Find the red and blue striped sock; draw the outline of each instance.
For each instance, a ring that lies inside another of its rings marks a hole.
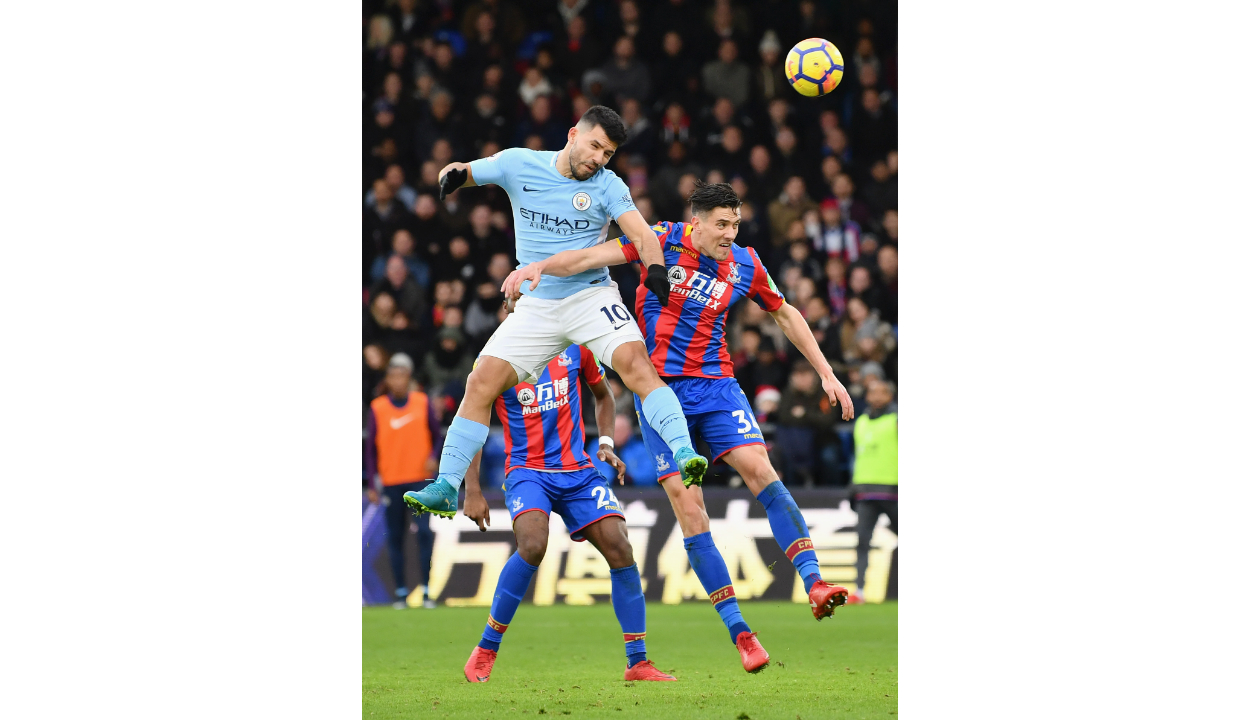
[[[740,633],[751,631],[742,616],[734,593],[731,579],[725,562],[713,542],[711,533],[707,531],[684,539],[684,545],[691,565],[709,596],[716,610],[727,628],[733,643]]]
[[[774,481],[756,496],[766,509],[768,519],[775,539],[799,573],[807,591],[812,588],[813,584],[821,579],[817,558],[807,526],[797,504],[781,481]]]
[[[611,570],[612,584],[612,604],[622,630],[629,667],[647,659],[645,639],[646,635],[646,609],[640,574],[636,563],[630,566]]]
[[[515,552],[504,566],[499,578],[486,627],[478,646],[497,652],[503,637],[538,567],[529,564]]]

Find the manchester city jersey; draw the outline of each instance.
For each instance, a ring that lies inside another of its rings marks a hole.
[[[626,184],[612,171],[602,168],[586,181],[578,181],[562,176],[555,166],[557,152],[512,148],[470,163],[472,177],[477,185],[497,184],[507,192],[513,205],[517,256],[522,265],[543,260],[561,251],[593,247],[606,239],[609,222],[635,207]],[[612,285],[607,268],[595,268],[570,277],[543,276],[537,288],[531,292],[527,284],[522,286],[522,294],[547,299],[557,299],[567,297],[587,288]]]

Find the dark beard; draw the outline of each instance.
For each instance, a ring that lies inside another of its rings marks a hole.
[[[569,153],[569,162],[571,173],[576,180],[583,181],[593,176],[594,172],[584,177],[581,176],[578,171],[578,167],[573,163],[571,152]]]

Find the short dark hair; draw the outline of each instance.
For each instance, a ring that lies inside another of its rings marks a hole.
[[[618,113],[609,107],[600,105],[593,105],[583,114],[578,124],[590,127],[597,125],[602,128],[610,141],[617,145],[624,143],[627,137],[627,132],[624,122]]]
[[[693,216],[708,212],[719,207],[729,208],[735,210],[741,207],[742,202],[729,183],[707,183],[703,181],[697,180],[689,200]]]

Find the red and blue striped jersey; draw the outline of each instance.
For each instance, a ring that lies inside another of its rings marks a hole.
[[[688,223],[661,222],[653,227],[661,242],[671,288],[670,300],[663,310],[657,298],[642,285],[647,273],[632,242],[625,236],[617,238],[627,262],[641,265],[641,283],[637,291],[636,308],[639,326],[645,337],[649,354],[660,375],[711,378],[733,377],[733,368],[725,338],[726,320],[730,307],[744,296],[749,297],[766,311],[775,311],[783,305],[784,299],[754,250],[732,243],[730,257],[722,263],[698,253],[691,241],[692,226]]]
[[[503,427],[506,454],[505,474],[517,468],[556,471],[569,471],[594,467],[585,450],[585,432],[582,409],[581,383],[583,379],[589,384],[600,382],[604,377],[604,370],[587,347],[573,344],[546,365],[537,384],[520,383],[496,399],[495,407]]]

